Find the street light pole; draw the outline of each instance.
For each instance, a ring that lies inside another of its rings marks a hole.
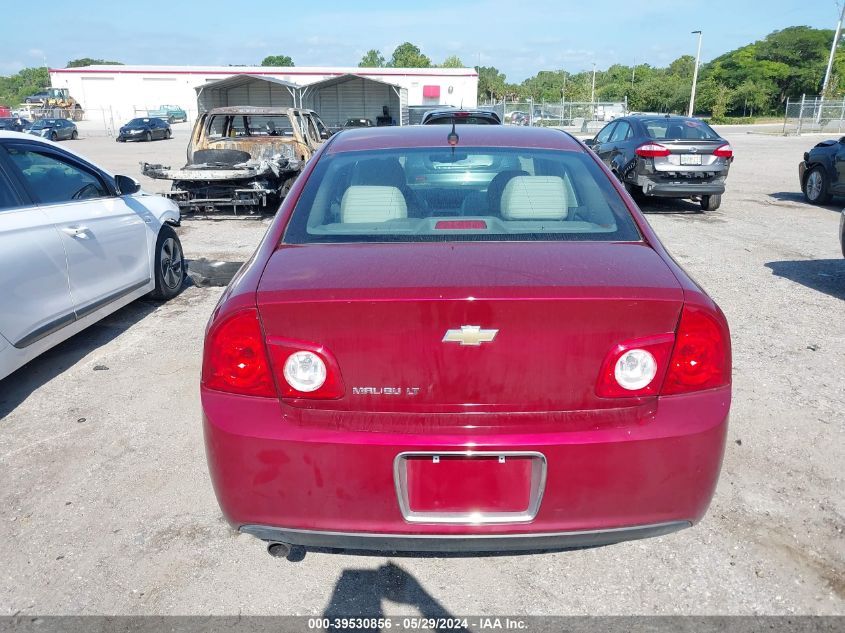
[[[592,80],[591,95],[591,103],[595,104],[595,88],[596,68],[596,64],[594,61],[593,66]]]
[[[834,37],[830,52],[829,58],[824,79],[823,82],[821,94],[823,98],[829,82],[836,49],[838,44],[841,31],[842,24],[845,17],[845,3],[843,3],[842,11],[836,28]]]
[[[691,31],[692,34],[698,34],[698,42],[697,53],[695,62],[691,94],[688,112],[688,116],[692,117],[694,112],[695,97],[698,71],[700,62],[702,39],[702,30]]]

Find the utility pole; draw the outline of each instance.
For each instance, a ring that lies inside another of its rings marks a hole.
[[[698,34],[698,44],[693,77],[690,101],[689,105],[688,114],[689,117],[693,117],[694,109],[696,88],[698,71],[700,62],[702,39],[702,30],[691,31],[692,34]]]
[[[834,38],[832,44],[821,93],[822,99],[824,98],[824,95],[829,83],[835,52],[839,41],[843,19],[845,16],[845,2],[843,6],[835,32]]]
[[[596,68],[596,64],[594,61],[593,66],[592,78],[591,97],[591,103],[595,104],[595,90]]]

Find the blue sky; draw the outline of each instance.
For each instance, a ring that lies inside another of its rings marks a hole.
[[[511,0],[463,1],[418,0],[414,2],[359,0],[353,2],[278,1],[128,2],[85,0],[78,2],[49,2],[40,10],[21,2],[5,3],[0,31],[0,74],[9,74],[27,66],[64,67],[68,60],[81,57],[112,59],[132,64],[258,64],[267,54],[289,54],[298,66],[356,66],[366,49],[377,48],[388,58],[398,44],[411,40],[436,63],[455,53],[468,65],[494,65],[516,82],[543,70],[565,69],[572,72],[619,63],[648,63],[661,67],[683,54],[695,54],[696,39],[689,31],[700,29],[704,32],[702,57],[705,61],[792,24],[833,29],[840,11],[835,0],[578,0]]]

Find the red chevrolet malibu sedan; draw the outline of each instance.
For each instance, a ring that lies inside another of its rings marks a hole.
[[[270,543],[271,553],[286,553],[290,545],[389,551],[512,551],[591,546],[669,533],[701,520],[713,494],[723,453],[731,396],[731,357],[728,325],[720,309],[669,255],[619,182],[581,142],[558,130],[496,126],[415,126],[342,131],[325,143],[298,179],[257,250],[226,290],[207,325],[201,389],[208,463],[219,503],[231,526]]]

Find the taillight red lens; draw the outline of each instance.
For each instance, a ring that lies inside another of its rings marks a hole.
[[[664,157],[670,155],[670,150],[664,146],[656,143],[647,143],[638,147],[635,151],[636,155],[643,157]]]
[[[730,380],[730,342],[723,329],[709,313],[703,309],[685,305],[682,312],[667,375],[661,391],[662,395],[669,395],[714,388],[728,384]]]
[[[733,152],[731,146],[728,144],[724,144],[713,151],[713,155],[718,157],[727,158],[733,158]]]
[[[277,381],[283,398],[321,399],[336,399],[342,397],[345,391],[339,367],[332,354],[324,347],[313,343],[276,337],[267,337],[267,345],[273,366],[276,370]],[[292,386],[285,375],[285,366],[295,353],[308,352],[317,356],[322,362],[325,367],[325,380],[320,386],[310,391],[301,391]]]
[[[615,346],[608,354],[603,362],[597,383],[596,394],[600,397],[614,398],[619,397],[637,397],[657,395],[668,365],[670,355],[675,337],[673,333],[667,333],[648,337],[631,340]],[[626,353],[633,350],[643,350],[651,354],[656,364],[656,369],[653,377],[650,382],[640,389],[626,389],[618,379],[616,371],[618,363]]]
[[[265,346],[264,337],[257,311],[253,308],[246,308],[225,318],[220,322],[213,325],[206,338],[202,380],[207,388],[244,395],[271,397],[277,396]]]

